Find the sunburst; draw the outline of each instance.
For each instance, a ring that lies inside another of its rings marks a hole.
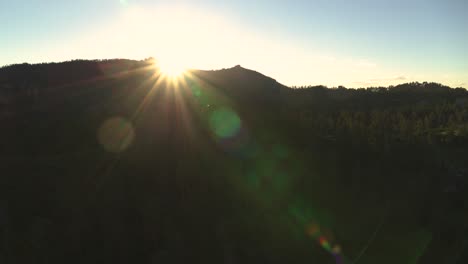
[[[172,79],[176,79],[180,78],[186,73],[187,69],[182,63],[174,58],[174,59],[163,60],[159,60],[155,63],[157,68],[164,77]]]

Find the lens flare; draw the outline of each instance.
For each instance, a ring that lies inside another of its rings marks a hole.
[[[340,254],[341,253],[341,249],[340,245],[334,245],[332,249],[332,253],[336,255]]]
[[[322,247],[326,250],[330,252],[331,250],[330,244],[329,243],[327,239],[323,236],[322,236],[320,237],[319,238],[319,242]]]
[[[132,143],[135,137],[135,133],[133,127],[131,123],[125,119],[120,117],[113,117],[104,122],[101,126],[98,131],[98,141],[104,148],[106,150],[113,153],[118,153],[122,152],[128,148]]]
[[[320,232],[320,226],[318,225],[319,224],[314,223],[310,224],[306,229],[306,233],[310,236],[313,237],[317,236]]]
[[[239,132],[241,125],[241,121],[238,115],[233,111],[227,108],[221,108],[216,110],[211,114],[210,119],[210,125],[212,129],[216,136],[220,138],[230,138],[234,136]]]
[[[317,241],[320,246],[334,257],[337,264],[342,264],[344,256],[343,257],[341,246],[333,242],[333,234],[331,230],[325,227],[325,228],[321,227],[319,223],[313,219],[311,219],[311,222],[306,226],[305,231],[308,236],[313,239]]]

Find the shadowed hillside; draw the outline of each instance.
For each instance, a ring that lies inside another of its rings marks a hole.
[[[322,86],[289,88],[264,75],[238,66],[216,71],[191,70],[178,80],[162,76],[151,58],[143,61],[119,60],[95,61],[76,61],[35,65],[21,64],[0,68],[0,172],[0,263],[313,263],[465,263],[468,259],[468,166],[468,91],[435,83],[409,83],[391,87],[378,87],[362,89],[330,88]]]

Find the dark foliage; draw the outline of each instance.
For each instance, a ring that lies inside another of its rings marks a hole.
[[[288,88],[265,76],[238,66],[217,71],[191,71],[176,85],[169,80],[160,80],[152,59],[141,61],[120,60],[98,61],[76,61],[35,65],[23,64],[0,67],[0,263],[334,263],[339,256],[346,263],[462,263],[468,262],[468,189],[468,92],[461,88],[454,89],[435,83],[409,83],[391,87],[378,87],[363,89],[329,88],[322,86]],[[315,233],[320,233],[321,244],[315,241]],[[339,254],[335,245],[340,245],[342,249]],[[320,231],[309,231],[317,225]],[[327,249],[324,238],[333,250]]]

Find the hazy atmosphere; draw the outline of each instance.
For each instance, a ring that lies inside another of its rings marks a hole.
[[[209,264],[468,264],[468,0],[393,0],[236,1],[62,0],[0,0],[0,209],[0,264],[128,264],[200,263]]]
[[[0,65],[27,62],[31,63],[86,59],[122,58],[139,59],[154,57],[158,59],[175,61],[187,67],[201,69],[218,69],[231,67],[238,64],[275,77],[280,83],[291,86],[308,85],[318,85],[356,87],[385,86],[414,81],[430,81],[442,83],[454,87],[468,87],[468,15],[468,2],[464,0],[395,0],[391,1],[377,0],[346,1],[342,0],[285,1],[223,1],[201,0],[194,1],[106,0],[55,1],[51,0],[2,0],[0,4],[0,16],[5,21],[0,26]]]

